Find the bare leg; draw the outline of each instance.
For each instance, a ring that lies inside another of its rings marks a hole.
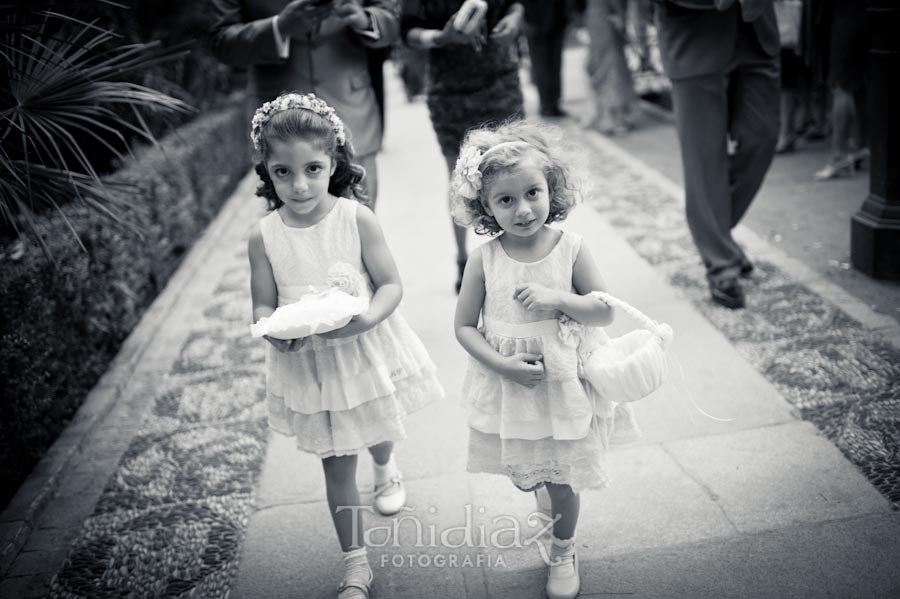
[[[569,539],[574,536],[580,511],[580,496],[574,492],[569,485],[560,485],[546,482],[546,487],[550,496],[553,514],[560,517],[554,524],[553,533],[557,539]]]
[[[466,243],[466,228],[456,225],[451,216],[451,223],[453,227],[454,238],[457,250],[457,262],[465,263],[467,258]],[[452,155],[444,155],[448,171],[448,175],[452,176],[453,168],[454,170],[458,157],[457,153]]]
[[[384,466],[390,459],[394,443],[388,441],[369,447],[369,451],[375,463]]]
[[[341,549],[345,552],[362,547],[362,519],[361,510],[346,509],[361,504],[356,483],[356,475],[357,455],[325,457],[322,461],[325,476],[327,499]],[[346,508],[338,511],[342,507]]]

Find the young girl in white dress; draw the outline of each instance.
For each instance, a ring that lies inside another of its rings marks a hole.
[[[373,576],[362,541],[361,510],[337,510],[338,506],[360,506],[356,478],[357,454],[368,449],[375,463],[375,508],[384,515],[397,513],[406,501],[402,478],[392,455],[393,444],[405,438],[404,417],[442,394],[433,365],[423,345],[396,309],[403,294],[398,272],[374,213],[362,203],[366,199],[359,184],[365,172],[352,162],[352,149],[343,125],[331,107],[313,95],[285,94],[259,108],[253,118],[251,137],[260,159],[255,168],[262,181],[256,193],[266,199],[271,212],[253,228],[249,240],[254,323],[270,316],[277,307],[299,300],[304,294],[331,284],[370,297],[369,309],[341,329],[301,339],[283,340],[267,337],[267,397],[269,424],[277,432],[295,436],[298,449],[316,454],[322,460],[329,507],[347,568],[337,595],[342,599],[368,598]]]
[[[536,492],[538,504],[555,517],[546,592],[551,599],[575,597],[581,589],[574,544],[581,490],[607,484],[603,462],[612,424],[597,416],[592,391],[579,377],[576,343],[560,334],[560,318],[567,317],[586,325],[605,326],[613,320],[613,308],[586,293],[604,290],[604,283],[589,250],[578,235],[551,227],[550,223],[566,218],[578,195],[570,170],[545,129],[521,120],[497,128],[470,131],[463,145],[451,185],[454,215],[458,223],[473,227],[476,233],[497,236],[472,252],[466,265],[455,317],[456,337],[472,358],[463,383],[462,400],[467,409],[470,429],[468,471],[506,474],[520,490]]]

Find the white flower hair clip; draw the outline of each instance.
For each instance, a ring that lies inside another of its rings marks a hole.
[[[459,195],[467,199],[472,200],[477,198],[482,187],[482,173],[480,169],[485,157],[489,154],[501,148],[514,147],[532,147],[530,143],[523,141],[506,141],[491,147],[483,152],[476,146],[468,146],[461,152],[454,169],[453,180],[453,185]]]
[[[340,147],[346,144],[346,136],[343,122],[337,115],[334,109],[323,100],[312,94],[285,93],[273,100],[265,103],[256,110],[251,122],[251,137],[255,150],[260,151],[261,132],[262,128],[274,114],[290,109],[298,108],[311,111],[327,119],[334,130],[336,142]]]

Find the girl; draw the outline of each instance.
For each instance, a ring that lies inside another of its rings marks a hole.
[[[386,515],[398,512],[406,501],[403,480],[392,456],[393,443],[404,438],[403,417],[442,394],[433,365],[420,341],[396,310],[403,292],[395,264],[373,212],[360,203],[366,200],[360,184],[365,172],[352,162],[354,156],[343,125],[332,108],[314,96],[290,93],[265,104],[254,114],[251,135],[259,160],[255,168],[262,181],[256,193],[265,198],[271,212],[254,227],[249,238],[249,251],[254,322],[270,316],[278,306],[294,302],[317,286],[339,283],[370,297],[370,309],[336,331],[303,339],[281,340],[267,337],[267,402],[270,427],[283,434],[295,435],[298,448],[322,458],[329,507],[344,556],[346,571],[337,595],[342,599],[368,598],[373,577],[361,539],[361,510],[345,509],[361,503],[355,477],[358,453],[367,449],[373,457],[375,473],[375,509]]]
[[[578,235],[553,228],[548,224],[564,219],[577,200],[571,174],[542,128],[521,120],[493,130],[474,130],[467,135],[451,184],[456,221],[474,228],[476,232],[497,237],[473,251],[466,265],[455,318],[456,337],[472,358],[463,385],[462,398],[468,409],[470,429],[468,471],[506,474],[521,491],[536,491],[539,507],[555,515],[550,564],[546,590],[551,599],[577,596],[580,586],[574,540],[582,489],[605,486],[606,477],[602,462],[610,431],[608,421],[593,416],[592,398],[578,376],[577,349],[562,340],[559,318],[568,317],[586,325],[605,326],[614,319],[611,307],[586,293],[605,288],[592,256]]]

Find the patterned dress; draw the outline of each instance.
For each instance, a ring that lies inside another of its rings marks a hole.
[[[266,343],[268,424],[277,432],[295,436],[298,448],[325,457],[354,454],[381,442],[402,440],[406,436],[403,421],[407,414],[442,396],[443,392],[435,374],[435,367],[421,342],[397,310],[369,331],[347,338],[327,339],[315,335],[307,338],[299,351],[283,353]],[[357,221],[358,202],[340,197],[334,207],[323,219],[311,227],[301,228],[287,226],[276,210],[259,221],[265,250],[275,277],[279,306],[297,301],[306,293],[325,285],[331,272],[355,269],[365,283],[363,292],[371,297],[373,289],[363,264]]]
[[[515,43],[496,44],[488,40],[479,52],[470,46],[454,45],[429,50],[427,101],[433,126],[444,156],[456,157],[467,130],[487,124],[495,124],[523,114],[523,98],[520,85],[518,51]],[[411,28],[418,27],[441,30],[451,16],[456,14],[464,0],[403,1],[403,14],[401,23],[404,37]],[[489,33],[514,2],[510,0],[488,0],[489,9],[486,16],[487,30]]]
[[[624,426],[617,433],[621,437],[637,432],[630,415],[599,399],[591,387],[580,379],[576,341],[565,341],[560,332],[560,311],[527,311],[514,297],[514,289],[522,282],[537,282],[552,289],[573,293],[573,267],[581,245],[581,237],[565,231],[551,252],[541,260],[529,263],[520,262],[507,256],[498,237],[482,246],[486,296],[482,312],[482,333],[489,344],[504,357],[523,352],[543,355],[545,378],[540,385],[528,388],[500,375],[472,358],[463,383],[462,401],[467,410],[470,429],[468,471],[506,474],[520,489],[529,490],[545,482],[571,485],[574,491],[606,485],[605,456],[616,419]]]

